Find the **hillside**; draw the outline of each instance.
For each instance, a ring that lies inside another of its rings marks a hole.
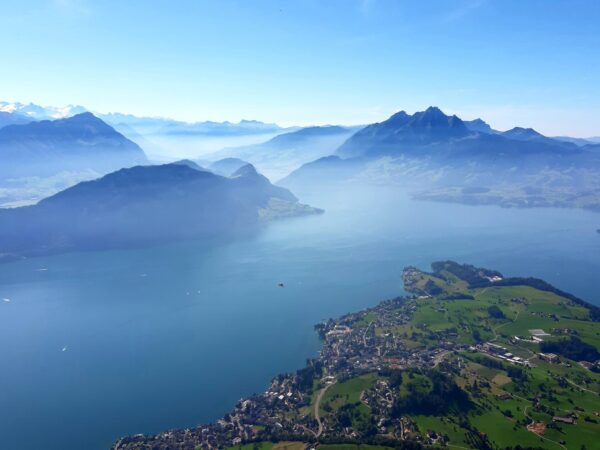
[[[324,343],[320,355],[298,371],[274,377],[266,392],[241,400],[230,413],[216,423],[183,430],[172,430],[152,436],[138,435],[121,439],[113,446],[113,450],[174,449],[203,447],[268,449],[276,445],[344,449],[377,448],[420,449],[424,448],[533,449],[579,448],[592,442],[600,431],[600,420],[597,415],[600,386],[600,309],[537,279],[504,277],[500,272],[449,261],[433,263],[431,273],[408,266],[403,272],[404,289],[413,295],[383,301],[374,307],[320,323],[315,328]]]
[[[0,129],[8,125],[18,125],[25,124],[31,122],[31,120],[21,114],[2,111],[0,109]]]
[[[140,166],[120,170],[93,181],[80,183],[32,206],[0,210],[0,257],[6,259],[30,255],[78,250],[145,245],[180,239],[223,237],[228,235],[253,232],[262,221],[298,215],[318,213],[320,210],[300,204],[294,195],[286,189],[273,185],[250,165],[243,166],[229,178],[198,169],[186,162],[156,166]]]

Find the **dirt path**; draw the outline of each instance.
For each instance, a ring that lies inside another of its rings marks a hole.
[[[597,392],[586,388],[577,384],[571,380],[567,378],[564,379],[570,384],[582,390],[583,391],[587,392],[600,396],[600,393]]]
[[[542,435],[533,431],[529,431],[531,432],[542,439],[558,446],[565,450],[568,450],[567,447],[557,442],[545,437]],[[533,424],[534,420],[527,412],[528,407],[529,409],[529,405],[525,407],[523,412],[526,417],[530,419]],[[512,394],[513,396],[514,397],[519,399],[525,401],[529,402],[529,400],[514,394]]]
[[[517,312],[514,319],[513,318],[512,322],[506,322],[495,327],[492,330],[494,334],[494,339],[493,337],[492,342],[496,341],[498,337],[497,330],[509,324],[513,323],[518,319],[520,312],[521,311],[517,311]]]

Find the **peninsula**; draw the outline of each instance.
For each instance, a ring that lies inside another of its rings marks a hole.
[[[431,273],[412,267],[405,268],[402,277],[408,295],[384,301],[374,307],[321,323],[315,327],[323,342],[321,354],[297,372],[276,376],[264,393],[243,399],[218,422],[189,429],[172,430],[153,435],[137,435],[118,439],[112,450],[173,449],[300,449],[317,447],[321,450],[402,448],[553,449],[579,449],[596,440],[600,432],[600,309],[539,279],[505,277],[501,272],[445,261],[433,263]]]

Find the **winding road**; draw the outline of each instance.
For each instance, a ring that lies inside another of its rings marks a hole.
[[[564,450],[568,450],[567,447],[560,443],[556,441],[554,441],[534,431],[530,430],[529,431],[531,432],[542,439],[543,440],[547,441],[556,445],[560,447]],[[531,422],[531,423],[536,422],[534,418],[528,414],[527,410],[529,407],[529,405],[524,408],[523,414],[532,421]],[[517,395],[513,393],[513,397],[517,398],[523,401],[529,402],[531,401],[523,397]]]
[[[323,425],[319,414],[320,404],[323,396],[328,389],[335,384],[335,381],[327,385],[319,391],[315,402],[314,411],[314,415],[316,420],[318,424],[318,430],[315,436],[319,438],[323,431]]]

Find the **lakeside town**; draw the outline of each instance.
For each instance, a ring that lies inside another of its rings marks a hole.
[[[435,367],[447,352],[464,346],[445,345],[436,350],[425,351],[407,349],[394,334],[376,335],[375,327],[400,325],[408,322],[415,307],[411,297],[404,297],[384,302],[372,309],[349,315],[317,325],[316,330],[323,339],[323,347],[319,357],[301,371],[276,377],[264,393],[241,400],[232,411],[216,423],[192,429],[174,430],[150,437],[140,435],[120,439],[113,448],[117,450],[129,448],[142,448],[165,449],[176,443],[182,448],[195,448],[218,449],[266,438],[274,438],[313,441],[322,436],[339,437],[356,437],[356,433],[349,428],[340,428],[333,422],[322,420],[316,414],[298,415],[300,409],[310,407],[310,392],[315,374],[323,388],[319,395],[336,382],[387,368],[418,368]],[[371,406],[385,408],[393,402],[385,392],[385,384],[380,384],[378,394],[365,399]],[[396,429],[390,434],[391,438],[401,438],[408,425],[400,419],[393,424]],[[365,327],[355,325],[370,314],[377,314],[378,320]],[[318,411],[320,395],[314,405],[312,411]]]
[[[121,438],[113,446],[113,450],[138,449],[219,449],[266,442],[303,442],[307,448],[329,443],[371,443],[402,448],[443,447],[457,438],[447,430],[459,428],[469,448],[496,448],[485,430],[478,429],[469,418],[476,409],[496,408],[517,430],[516,411],[504,410],[494,402],[522,402],[550,418],[545,421],[535,416],[524,415],[518,430],[543,442],[557,442],[547,436],[561,425],[569,426],[577,424],[577,410],[567,413],[551,408],[544,398],[528,390],[527,380],[532,381],[539,364],[559,383],[569,383],[581,390],[598,395],[597,391],[552,373],[553,368],[573,368],[569,359],[551,352],[540,351],[544,340],[552,336],[578,334],[576,329],[554,327],[549,332],[534,328],[527,330],[527,336],[500,332],[503,327],[515,326],[519,314],[530,314],[554,322],[560,321],[555,313],[528,312],[534,301],[524,296],[501,298],[502,288],[494,287],[505,279],[496,272],[481,271],[474,275],[472,267],[447,265],[432,275],[411,267],[406,268],[402,275],[406,291],[412,295],[386,300],[371,308],[317,324],[315,328],[323,343],[320,355],[298,372],[276,376],[264,393],[240,400],[233,410],[215,423],[186,429],[172,430],[151,436],[139,435]],[[456,322],[448,310],[462,303],[476,305],[491,289],[498,298],[493,300],[506,311],[516,311],[515,320],[507,319],[496,303],[486,307],[491,316],[481,323],[465,319],[465,310],[460,310]],[[592,378],[599,366],[599,359],[592,361],[581,361],[576,368],[590,374],[589,382],[600,385],[600,378]],[[441,416],[440,428],[425,429],[415,417],[425,414]],[[431,314],[429,322],[420,320],[429,309],[450,322],[434,328],[437,319]],[[571,300],[561,299],[557,305],[575,310],[580,307]],[[428,398],[436,390],[440,391],[437,405]],[[480,368],[495,372],[489,380],[484,377]],[[469,284],[485,283],[483,288],[466,290]],[[586,425],[598,422],[588,416]],[[452,269],[465,279],[450,275]],[[423,391],[421,386],[429,386],[429,392]],[[515,387],[510,390],[506,387],[510,382]],[[560,391],[551,391],[556,398]]]

